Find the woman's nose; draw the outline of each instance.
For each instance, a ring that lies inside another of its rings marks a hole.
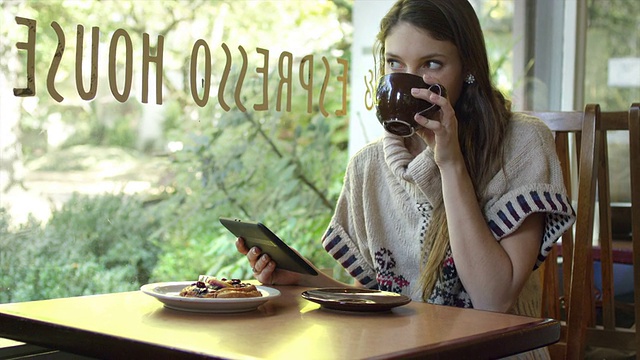
[[[424,75],[425,75],[423,71],[420,70],[422,69],[416,68],[417,69],[411,68],[407,68],[407,70],[406,72],[420,77],[424,79],[425,78]]]
[[[409,68],[408,67],[406,72],[408,73],[422,77],[422,75],[418,70],[418,69]]]

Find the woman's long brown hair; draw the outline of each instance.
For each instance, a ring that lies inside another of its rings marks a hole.
[[[467,0],[398,0],[381,21],[376,47],[380,74],[384,74],[385,62],[385,39],[393,28],[400,22],[405,22],[426,31],[434,38],[441,41],[449,41],[457,47],[462,63],[463,71],[474,75],[476,81],[472,84],[465,84],[461,94],[454,107],[459,124],[459,141],[467,169],[472,180],[477,198],[480,199],[480,193],[503,164],[503,143],[508,123],[511,117],[510,104],[492,83],[483,33],[474,9]],[[425,300],[429,298],[438,279],[441,275],[442,265],[449,247],[449,235],[444,203],[434,208],[424,244],[420,283],[422,288],[422,295]]]

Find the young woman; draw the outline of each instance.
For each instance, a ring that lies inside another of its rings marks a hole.
[[[443,84],[447,91],[446,99],[425,89],[412,89],[412,96],[440,105],[438,117],[429,119],[416,114],[416,121],[422,126],[413,136],[406,138],[387,133],[382,138],[367,145],[350,160],[334,215],[323,239],[323,246],[355,278],[357,286],[397,292],[431,303],[539,316],[540,291],[539,276],[534,271],[546,257],[552,245],[574,221],[574,213],[566,194],[551,132],[540,120],[511,112],[509,103],[492,84],[482,30],[472,6],[465,0],[399,0],[382,20],[378,37],[379,65],[382,72],[406,72],[421,76],[425,82]],[[238,238],[237,249],[247,256],[257,279],[265,283],[328,286],[345,285],[325,276],[309,277],[277,269],[277,265],[257,248],[249,249]]]

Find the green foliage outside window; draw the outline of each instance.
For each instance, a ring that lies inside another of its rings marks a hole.
[[[320,242],[341,187],[347,156],[347,118],[333,115],[343,104],[334,79],[327,89],[323,104],[331,113],[327,118],[320,113],[318,96],[326,73],[321,58],[329,59],[331,80],[341,75],[344,69],[336,65],[336,58],[349,59],[350,33],[350,2],[318,1],[304,8],[295,2],[179,1],[160,0],[153,2],[71,2],[62,7],[59,2],[1,2],[3,11],[38,20],[38,47],[36,63],[38,78],[38,107],[22,112],[19,126],[27,166],[47,171],[79,171],[99,155],[88,155],[92,149],[102,155],[115,147],[126,149],[144,164],[140,172],[156,171],[159,179],[148,191],[136,195],[122,194],[74,195],[45,222],[33,219],[16,227],[8,213],[0,208],[0,303],[133,290],[148,282],[195,279],[201,273],[247,279],[252,275],[245,258],[235,250],[235,238],[221,227],[217,217],[226,216],[262,221],[317,266],[337,270],[337,263],[321,249]],[[43,83],[57,42],[49,25],[54,20],[66,28],[68,57],[73,58],[76,24],[84,24],[87,37],[91,26],[99,26],[103,44],[117,27],[129,32],[134,44],[140,45],[142,32],[165,36],[164,105],[143,104],[133,97],[121,105],[113,100],[103,77],[96,100],[88,102],[77,101],[73,81],[73,60],[62,64],[55,84],[66,98],[62,105],[51,100]],[[307,113],[307,92],[293,85],[291,111],[276,111],[276,82],[269,81],[269,111],[253,111],[252,104],[261,102],[262,84],[251,67],[243,84],[242,99],[248,110],[242,112],[233,103],[234,82],[240,75],[237,47],[242,45],[252,57],[257,46],[272,50],[269,76],[274,79],[277,68],[276,56],[283,50],[294,53],[294,80],[301,56],[314,55],[313,113]],[[211,42],[214,67],[209,105],[198,107],[191,98],[188,73],[191,45],[198,37]],[[217,102],[216,86],[226,59],[215,40],[223,41],[235,52],[226,97],[232,108],[225,112]],[[61,121],[73,128],[73,133],[59,149],[48,148],[44,137],[52,114],[60,114]],[[137,144],[141,120],[150,109],[155,112],[162,131],[156,144]],[[24,33],[13,31],[1,43],[0,52],[9,56],[16,41],[24,41]],[[87,157],[46,162],[62,152]],[[178,151],[166,151],[165,143],[181,144]],[[115,170],[119,165],[115,160],[109,164]],[[10,65],[0,62],[4,70]]]
[[[0,211],[0,289],[0,303],[92,294],[130,290],[138,284],[147,282],[161,252],[162,237],[154,234],[161,221],[152,210],[147,209],[139,199],[117,195],[106,195],[95,198],[73,196],[59,211],[55,212],[44,228],[34,219],[16,229],[9,229],[9,218],[4,210]]]

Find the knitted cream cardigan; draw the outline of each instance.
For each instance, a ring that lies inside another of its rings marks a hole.
[[[414,158],[406,147],[404,139],[387,133],[380,139],[366,146],[351,159],[347,168],[342,191],[331,222],[323,238],[323,246],[354,278],[367,287],[403,293],[421,302],[419,281],[422,245],[430,220],[432,208],[442,201],[441,177],[429,147]],[[546,213],[545,228],[536,265],[536,269],[548,254],[552,245],[574,223],[575,215],[564,187],[562,175],[555,149],[553,135],[540,119],[515,113],[509,126],[505,146],[505,166],[496,174],[482,193],[481,206],[485,218],[497,241],[514,232],[528,215],[535,212]],[[464,307],[473,306],[458,277],[450,250],[443,266],[443,278],[437,282],[428,302]],[[534,316],[539,315],[540,299],[539,276],[534,271],[511,312]]]

